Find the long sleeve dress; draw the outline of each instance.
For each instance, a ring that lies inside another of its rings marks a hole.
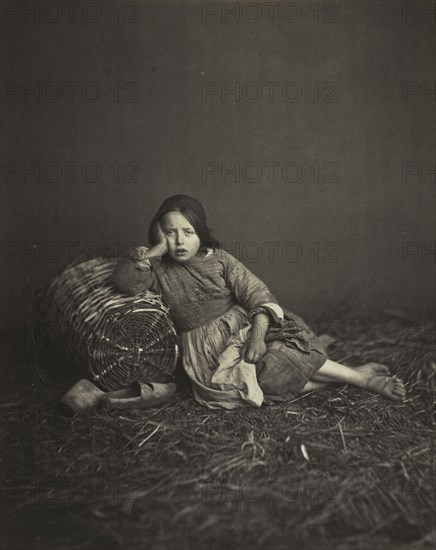
[[[136,247],[127,258],[120,260],[114,272],[114,284],[121,292],[136,294],[148,289],[157,292],[168,306],[178,334],[184,369],[192,382],[195,399],[209,408],[222,408],[231,409],[245,405],[259,406],[265,401],[287,401],[298,395],[313,373],[323,365],[327,358],[323,345],[300,318],[288,312],[284,313],[267,286],[234,257],[222,249],[210,249],[183,263],[165,259],[142,260],[146,247]],[[271,320],[265,339],[268,351],[257,364],[247,363],[241,357],[241,351],[251,331],[253,316],[260,312],[267,313]]]

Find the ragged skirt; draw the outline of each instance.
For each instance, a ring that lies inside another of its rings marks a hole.
[[[225,314],[207,324],[189,331],[181,333],[179,342],[182,354],[184,368],[192,383],[194,394],[197,401],[211,409],[223,408],[230,409],[246,406],[260,406],[267,401],[290,401],[298,395],[313,375],[326,361],[327,357],[324,345],[300,318],[285,311],[285,320],[278,326],[270,325],[265,340],[268,350],[257,364],[247,363],[241,357],[241,353],[252,327],[248,313],[243,307],[236,305]]]

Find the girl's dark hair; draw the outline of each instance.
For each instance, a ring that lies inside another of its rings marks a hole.
[[[208,247],[215,249],[220,248],[221,244],[212,234],[212,230],[208,227],[204,221],[194,210],[184,207],[175,207],[163,213],[158,218],[153,219],[149,229],[149,241],[152,246],[158,244],[158,242],[154,231],[154,227],[157,222],[162,220],[165,215],[170,212],[180,212],[189,222],[193,227],[200,240],[200,249],[204,249]]]

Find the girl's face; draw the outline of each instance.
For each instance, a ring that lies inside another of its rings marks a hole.
[[[168,245],[168,255],[174,260],[182,263],[188,261],[196,255],[201,245],[200,239],[196,233],[194,228],[188,220],[179,212],[169,212],[162,217],[161,222],[162,229],[166,237]]]

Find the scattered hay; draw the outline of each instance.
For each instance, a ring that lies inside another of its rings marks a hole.
[[[353,365],[373,361],[384,362],[405,381],[408,392],[406,403],[397,403],[345,386],[303,396],[291,402],[229,412],[207,410],[195,402],[185,382],[174,399],[164,406],[144,411],[101,410],[85,418],[65,418],[57,415],[55,406],[40,402],[35,391],[27,401],[3,406],[3,494],[5,548],[95,549],[100,548],[200,549],[247,548],[292,548],[354,550],[435,548],[434,424],[433,419],[435,355],[434,334],[430,341],[432,325],[414,323],[390,314],[371,319],[345,318],[318,328],[338,339],[331,349],[332,358]]]

